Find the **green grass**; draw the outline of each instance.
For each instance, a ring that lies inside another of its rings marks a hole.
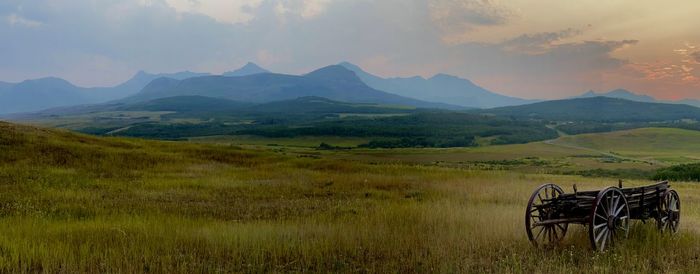
[[[627,130],[608,133],[575,135],[563,137],[555,141],[555,144],[573,145],[616,154],[628,157],[650,160],[666,164],[674,164],[691,162],[700,160],[700,131],[668,128],[643,128],[641,129]]]
[[[230,272],[463,272],[486,273],[635,273],[694,272],[700,267],[700,188],[690,183],[673,183],[683,202],[681,233],[675,237],[659,235],[652,224],[636,223],[629,240],[609,252],[597,253],[589,250],[584,230],[574,228],[561,246],[547,250],[532,248],[526,238],[523,221],[526,202],[532,190],[541,183],[554,181],[569,191],[575,182],[581,190],[596,189],[615,184],[614,180],[503,171],[488,171],[417,164],[413,162],[375,162],[363,160],[339,159],[330,153],[319,153],[312,157],[269,149],[247,149],[229,145],[150,141],[134,139],[102,138],[0,123],[0,272],[146,272],[169,273]],[[649,181],[628,181],[626,185],[648,185]]]

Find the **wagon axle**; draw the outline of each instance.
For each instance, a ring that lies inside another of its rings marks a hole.
[[[536,246],[546,246],[555,244],[562,240],[566,234],[569,224],[578,224],[588,226],[589,238],[592,248],[601,251],[628,235],[630,219],[644,220],[651,217],[656,219],[660,231],[677,232],[680,219],[680,200],[676,191],[671,189],[668,182],[663,182],[648,186],[631,188],[612,187],[597,191],[580,192],[576,190],[572,193],[564,193],[560,187],[554,184],[546,184],[539,187],[535,190],[529,199],[525,217],[526,231],[529,239]]]

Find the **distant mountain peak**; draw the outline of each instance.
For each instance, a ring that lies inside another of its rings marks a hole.
[[[362,81],[358,77],[355,72],[343,66],[339,65],[331,65],[316,70],[309,73],[305,75],[306,77],[320,79],[324,79],[328,80],[330,79],[334,80],[338,80],[342,79],[345,80]]]
[[[623,99],[634,101],[643,102],[658,102],[656,99],[650,96],[636,93],[622,88],[616,89],[611,91],[598,93],[592,90],[590,90],[583,94],[573,98],[580,98],[601,97],[605,97]]]
[[[439,73],[428,79],[428,80],[435,81],[456,82],[460,82],[467,83],[472,85],[474,84],[470,80],[466,79],[456,76],[443,73]]]
[[[359,68],[360,67],[352,63],[347,61],[344,61],[337,64],[338,65],[346,67],[355,67]]]
[[[18,84],[20,86],[41,86],[57,88],[77,88],[76,86],[64,79],[55,77],[45,77],[43,78],[26,80]]]
[[[440,78],[450,79],[459,78],[457,77],[443,73],[437,73],[439,74],[435,74],[431,79],[442,79]]]
[[[355,64],[345,61],[344,61],[336,65],[341,66],[349,70],[356,72],[356,74],[359,72],[364,72],[366,73],[361,67]]]
[[[251,62],[247,62],[240,70],[244,70],[249,69],[247,70],[252,70],[267,71],[255,63]]]
[[[271,72],[263,68],[252,62],[248,62],[242,67],[233,71],[226,72],[221,75],[229,77],[235,77],[244,76],[263,73],[269,73]]]
[[[619,88],[608,92],[608,94],[632,94],[637,95],[637,94],[625,89]]]
[[[598,95],[595,91],[591,90],[586,91],[588,92],[583,93],[580,97],[594,97]]]

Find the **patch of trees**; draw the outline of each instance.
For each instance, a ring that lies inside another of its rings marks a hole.
[[[120,135],[162,139],[174,139],[200,136],[223,135],[253,135],[269,137],[329,136],[370,138],[372,141],[362,146],[369,148],[437,147],[464,147],[475,146],[477,137],[490,137],[492,144],[507,144],[524,143],[556,138],[556,131],[546,127],[544,123],[535,121],[523,121],[457,112],[421,112],[403,116],[378,117],[329,118],[312,121],[293,116],[282,117],[266,116],[250,124],[234,124],[222,122],[218,120],[199,123],[177,123],[173,124],[153,123],[138,124],[116,133]],[[99,132],[89,128],[87,132]]]
[[[695,163],[691,164],[685,164],[659,169],[653,177],[654,180],[684,181],[700,181],[700,163]]]
[[[325,136],[358,137],[375,137],[372,141],[362,146],[369,148],[437,147],[461,147],[476,146],[475,137],[494,137],[492,144],[505,144],[524,143],[548,139],[556,138],[557,134],[554,130],[547,128],[542,122],[521,121],[455,112],[437,112],[435,113],[419,113],[403,116],[362,119],[343,119],[300,126],[263,126],[242,130],[241,134],[257,135],[268,137]]]
[[[422,137],[410,138],[388,139],[373,140],[368,143],[359,145],[359,147],[366,148],[412,148],[416,147],[431,148],[463,147],[469,147],[477,145],[473,136],[465,136],[461,138],[430,138]]]

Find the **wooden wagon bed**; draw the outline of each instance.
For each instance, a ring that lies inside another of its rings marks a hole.
[[[660,230],[673,233],[677,232],[680,216],[680,200],[676,191],[671,189],[670,184],[665,181],[643,187],[623,188],[621,184],[617,187],[611,187],[597,191],[588,191],[578,192],[574,185],[574,193],[564,193],[559,186],[552,184],[546,184],[537,188],[531,196],[527,206],[525,219],[528,238],[536,246],[543,246],[558,243],[566,234],[569,224],[588,225],[590,242],[592,247],[597,250],[603,250],[621,238],[627,237],[630,219],[646,220],[651,218],[655,219]]]

